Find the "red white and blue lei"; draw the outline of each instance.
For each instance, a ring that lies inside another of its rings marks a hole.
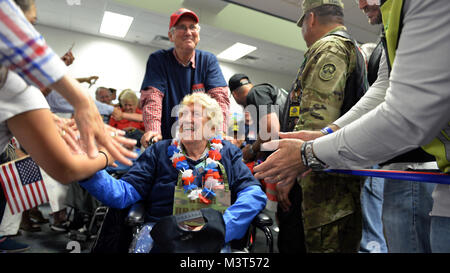
[[[200,189],[194,182],[195,178],[193,171],[189,166],[185,155],[181,146],[181,141],[178,139],[173,139],[171,144],[168,148],[168,156],[172,162],[173,167],[180,172],[185,192],[190,200],[195,200],[199,198],[202,203],[210,204],[212,199],[215,197],[214,189],[223,189],[224,187],[222,175],[220,174],[219,167],[219,162],[222,156],[221,156],[220,152],[223,147],[221,136],[217,136],[208,141],[207,149],[205,154],[202,158],[206,157],[206,166],[200,174],[202,177],[202,184]]]

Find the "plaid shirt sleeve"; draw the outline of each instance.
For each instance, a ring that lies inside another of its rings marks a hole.
[[[0,0],[0,64],[7,67],[17,73],[29,84],[42,88],[52,84],[66,74],[67,68],[57,55],[47,45],[44,39],[27,20],[21,11],[12,0]]]
[[[145,90],[141,91],[140,106],[143,112],[143,119],[146,133],[148,131],[158,132],[161,135],[161,126],[162,106],[162,102],[164,95],[161,91],[153,87],[149,87]]]
[[[207,92],[212,98],[216,99],[216,100],[222,109],[224,121],[223,124],[223,132],[226,133],[227,131],[228,125],[228,121],[229,109],[230,101],[228,96],[229,92],[229,88],[226,86],[224,87],[219,87],[213,88],[207,91]]]

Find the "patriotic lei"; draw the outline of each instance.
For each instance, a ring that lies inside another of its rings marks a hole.
[[[173,139],[171,144],[168,148],[168,155],[174,168],[180,172],[181,177],[185,194],[189,192],[188,197],[191,201],[199,198],[202,203],[210,204],[212,199],[215,197],[214,189],[222,189],[224,188],[222,176],[219,171],[219,161],[221,158],[220,152],[223,147],[221,136],[217,136],[208,141],[209,152],[205,153],[204,157],[208,156],[206,160],[206,166],[202,174],[202,188],[200,188],[194,184],[195,177],[193,174],[193,170],[189,168],[186,157],[181,146],[181,141],[177,139]]]

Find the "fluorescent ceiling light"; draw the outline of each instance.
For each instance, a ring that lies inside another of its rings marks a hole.
[[[218,58],[231,61],[235,61],[244,56],[256,50],[257,49],[256,47],[244,44],[237,42],[239,43],[236,43],[232,46],[225,50],[217,56]]]
[[[120,37],[122,38],[125,37],[131,25],[134,18],[132,17],[116,13],[107,11],[105,11],[104,14],[100,29],[100,33]]]

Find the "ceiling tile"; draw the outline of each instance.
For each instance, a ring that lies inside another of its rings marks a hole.
[[[150,9],[142,9],[112,0],[80,0],[82,5],[69,5],[67,1],[59,0],[37,0],[38,24],[106,37],[98,33],[103,15],[105,10],[116,12],[135,17],[133,23],[127,36],[121,40],[154,47],[166,48],[172,45],[163,42],[158,44],[153,41],[156,35],[167,36],[169,20],[169,16]],[[259,48],[249,55],[258,58],[255,60],[241,59],[234,63],[259,69],[290,74],[295,74],[303,57],[303,52],[295,49],[252,37],[224,30],[217,26],[213,26],[200,23],[202,29],[200,34],[201,38],[198,48],[209,51],[217,55],[222,51],[236,42],[242,42]],[[203,5],[206,9],[207,4],[218,13],[231,2],[236,3],[275,15],[288,21],[295,22],[298,18],[301,10],[298,0],[235,0],[231,1],[209,0],[179,0],[182,4],[194,6]],[[358,8],[353,0],[344,0],[346,21],[350,31],[357,39],[364,42],[376,40],[379,28],[369,25],[364,15]],[[167,3],[173,5],[172,0]],[[301,35],[300,28],[297,35]]]

